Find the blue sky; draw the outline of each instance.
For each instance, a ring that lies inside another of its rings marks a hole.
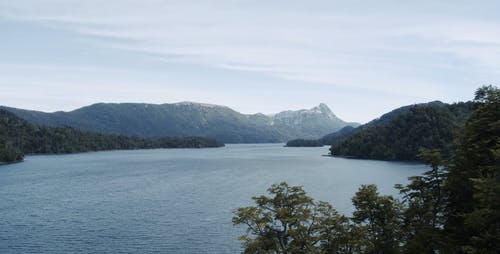
[[[171,103],[181,101],[193,101],[225,105],[244,113],[273,113],[288,109],[310,108],[324,101],[340,117],[348,121],[366,122],[392,109],[403,105],[438,100],[449,102],[469,100],[477,87],[484,84],[498,84],[500,74],[500,4],[495,1],[319,1],[270,0],[266,1],[234,0],[207,1],[113,0],[101,1],[49,0],[23,1],[0,0],[0,104],[44,111],[70,110],[96,102],[130,102]]]

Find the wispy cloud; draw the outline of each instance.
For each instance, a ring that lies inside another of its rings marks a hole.
[[[333,87],[351,87],[377,92],[396,95],[408,95],[431,99],[449,93],[450,87],[444,83],[456,82],[458,75],[465,75],[467,82],[475,77],[496,81],[500,76],[500,20],[492,18],[484,19],[480,12],[464,15],[470,2],[451,1],[439,4],[425,1],[420,4],[400,4],[394,1],[377,1],[377,5],[354,1],[343,2],[321,1],[260,1],[238,0],[202,1],[187,0],[179,1],[131,1],[115,0],[103,1],[49,0],[29,1],[19,0],[15,1],[0,1],[0,18],[37,23],[76,33],[94,39],[99,46],[122,50],[146,53],[164,61],[186,62],[224,69],[254,72],[307,83]],[[468,91],[479,84],[469,84]],[[491,8],[492,2],[488,2],[485,8]],[[480,5],[480,1],[472,4]]]

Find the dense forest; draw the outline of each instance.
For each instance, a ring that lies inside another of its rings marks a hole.
[[[439,150],[421,150],[419,157],[429,165],[431,169],[420,176],[410,177],[408,186],[397,185],[401,198],[379,194],[376,185],[362,185],[351,200],[355,210],[351,216],[340,215],[330,203],[314,201],[300,186],[290,186],[286,183],[276,184],[268,188],[269,196],[254,197],[255,206],[242,207],[234,211],[233,224],[247,227],[247,234],[240,237],[245,253],[349,253],[354,254],[445,253],[497,254],[500,248],[500,89],[490,86],[479,88],[473,102],[473,113],[458,133],[449,157],[444,157]],[[412,110],[409,115],[428,117],[420,111],[436,113],[436,117],[447,117],[442,108],[431,107]],[[424,119],[422,124],[428,124],[434,122]],[[454,109],[459,110],[464,105],[456,105]]]
[[[166,148],[188,148],[219,147],[224,145],[213,139],[201,137],[166,137],[154,139],[131,137],[120,135],[110,135],[79,131],[69,127],[44,127],[31,124],[24,120],[7,111],[0,109],[0,162],[12,162],[19,161],[23,159],[24,154],[52,154],[124,149]]]
[[[367,159],[390,160],[418,160],[417,156],[420,149],[438,149],[444,152],[448,152],[456,131],[464,126],[466,119],[470,116],[473,103],[469,102],[465,103],[446,104],[439,102],[433,102],[431,103],[414,105],[405,107],[403,110],[399,110],[358,128],[342,138],[333,143],[330,149],[331,155]]]
[[[331,145],[343,139],[352,133],[353,133],[360,130],[360,127],[356,128],[352,126],[346,126],[338,131],[326,135],[319,139],[296,139],[288,141],[286,144],[287,147],[314,147],[327,145]]]
[[[286,146],[293,147],[301,147],[327,145],[333,146],[330,150],[335,156],[339,156],[370,159],[391,160],[416,160],[419,148],[434,148],[444,150],[449,146],[454,132],[464,124],[471,112],[472,102],[465,103],[447,104],[437,101],[401,107],[383,115],[379,118],[356,128],[348,126],[336,132],[326,135],[319,139],[297,139],[288,141]],[[404,146],[405,150],[398,149]]]
[[[287,142],[286,145],[288,147],[320,147],[324,145],[322,141],[319,139],[295,139]]]
[[[339,118],[324,104],[308,109],[293,111],[284,111],[273,115],[255,114],[242,114],[228,107],[208,104],[189,102],[170,104],[118,103],[98,103],[67,112],[60,111],[51,113],[0,106],[0,108],[11,112],[33,124],[44,126],[59,127],[69,126],[79,130],[101,133],[152,138],[167,136],[197,136],[210,137],[228,143],[276,143],[300,137],[311,138],[317,138],[348,125],[357,126],[358,124],[345,122]]]

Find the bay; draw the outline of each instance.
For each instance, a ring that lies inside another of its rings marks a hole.
[[[377,184],[381,193],[397,195],[393,187],[395,183],[406,183],[408,176],[421,174],[428,168],[422,164],[348,159],[321,156],[328,153],[328,147],[302,148],[286,148],[281,144],[238,144],[214,149],[166,149],[100,152],[65,155],[50,155],[30,156],[22,163],[0,166],[0,253],[237,253],[241,251],[238,235],[244,233],[244,228],[231,226],[232,211],[238,207],[251,205],[251,196],[266,194],[266,189],[272,184],[285,181],[292,185],[303,185],[308,194],[318,200],[331,202],[341,213],[348,214],[352,212],[351,198],[361,184]]]

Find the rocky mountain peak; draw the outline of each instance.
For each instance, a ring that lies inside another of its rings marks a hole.
[[[320,103],[319,105],[312,108],[311,111],[319,112],[323,113],[327,113],[332,112],[329,107],[325,104],[324,103]]]
[[[330,119],[338,119],[334,113],[331,110],[325,103],[321,103],[317,106],[313,107],[310,111],[311,111],[314,113],[320,114],[326,116]]]
[[[318,138],[351,124],[343,121],[334,115],[326,104],[322,103],[310,109],[292,110],[285,111],[272,115],[256,114],[248,115],[240,113],[226,106],[192,102],[188,101],[170,104],[112,103],[102,103],[84,107],[70,112],[48,113],[11,108],[10,111],[15,113],[33,123],[48,126],[68,126],[87,131],[92,131],[111,134],[118,134],[145,137],[180,136],[203,136],[216,138],[228,143],[280,142],[296,138]]]

